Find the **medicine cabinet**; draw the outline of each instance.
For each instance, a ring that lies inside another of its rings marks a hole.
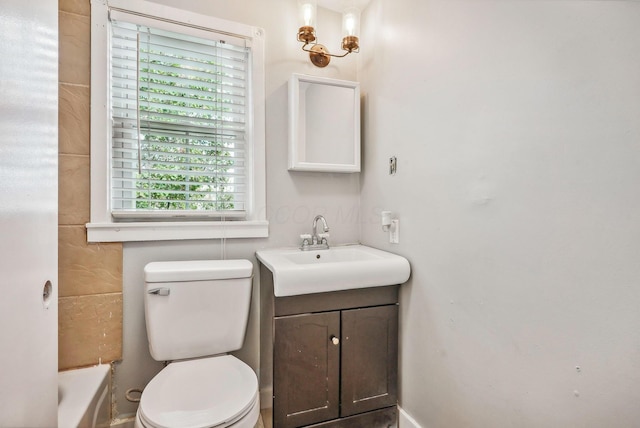
[[[293,74],[289,81],[289,171],[311,171],[352,173],[360,171],[360,88],[357,82],[297,74]]]

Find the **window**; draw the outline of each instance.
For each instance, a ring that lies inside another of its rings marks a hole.
[[[248,87],[248,49],[241,43],[230,44],[226,41],[212,41],[119,21],[112,20],[111,61],[112,150],[111,157],[112,215],[117,218],[145,218],[154,216],[167,217],[180,215],[245,217],[245,189],[246,103]]]
[[[266,236],[268,225],[264,216],[264,85],[262,33],[259,29],[140,1],[111,0],[106,4],[92,3],[92,37],[92,191],[91,223],[87,225],[89,241],[114,241]]]

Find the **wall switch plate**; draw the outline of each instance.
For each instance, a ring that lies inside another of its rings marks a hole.
[[[399,221],[398,219],[394,219],[391,224],[390,231],[390,243],[394,244],[398,244],[399,242]]]

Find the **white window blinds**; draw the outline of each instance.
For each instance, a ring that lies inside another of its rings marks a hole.
[[[120,21],[111,21],[111,98],[112,116],[111,185],[112,215],[117,218],[169,217],[174,216],[243,217],[247,208],[247,121],[246,106],[248,97],[250,50],[242,44],[216,41]]]

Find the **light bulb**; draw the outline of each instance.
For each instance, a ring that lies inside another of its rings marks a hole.
[[[350,7],[343,10],[342,27],[342,31],[343,37],[350,36],[359,36],[359,25],[360,13],[359,9],[354,7]]]
[[[316,10],[317,6],[316,0],[299,0],[299,21],[301,26],[311,27],[315,27],[316,14]]]
[[[303,13],[304,24],[307,26],[311,25],[312,13],[312,6],[306,3],[303,7],[304,12]]]
[[[349,15],[345,17],[345,27],[346,35],[350,35],[350,36],[354,35],[355,27],[355,19],[353,15]]]

